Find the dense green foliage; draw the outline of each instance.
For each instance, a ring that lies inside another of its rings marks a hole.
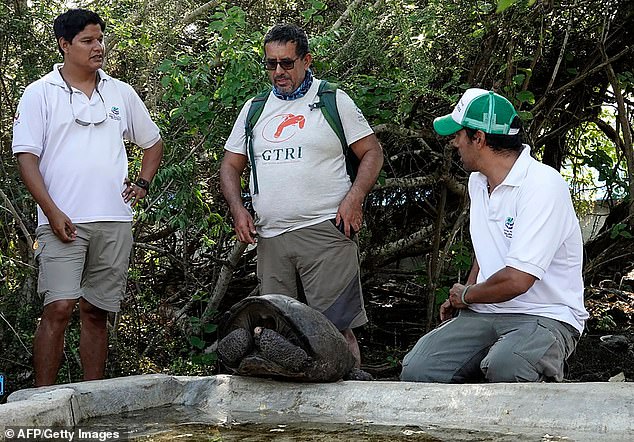
[[[619,256],[617,272],[633,267],[634,255],[631,239],[634,156],[631,133],[634,79],[634,3],[628,0],[603,0],[542,2],[469,0],[413,2],[394,0],[335,2],[281,0],[271,2],[163,2],[156,0],[108,0],[90,4],[106,21],[107,72],[135,86],[161,128],[166,145],[165,160],[134,222],[135,246],[123,312],[113,319],[109,376],[147,372],[210,373],[215,369],[213,349],[215,314],[254,288],[253,251],[248,251],[232,268],[234,279],[227,296],[219,278],[231,255],[235,241],[225,205],[219,192],[218,173],[223,144],[244,101],[269,85],[260,64],[262,36],[271,25],[284,20],[302,25],[309,32],[316,76],[338,82],[354,99],[375,128],[386,152],[385,176],[366,202],[366,227],[362,233],[364,283],[396,268],[408,257],[424,263],[410,274],[420,288],[416,294],[427,315],[425,326],[433,324],[433,309],[453,280],[464,277],[470,262],[464,189],[466,175],[443,140],[430,129],[434,117],[447,112],[466,87],[493,88],[509,97],[522,112],[527,138],[538,157],[567,175],[581,215],[591,210],[594,198],[603,194],[614,215],[608,226],[616,226],[589,248],[589,276],[596,277]],[[51,30],[53,18],[64,9],[64,2],[7,0],[0,4],[0,372],[7,373],[11,390],[31,383],[30,348],[42,302],[35,290],[37,273],[30,246],[36,225],[35,206],[20,180],[11,151],[12,117],[24,87],[50,70],[59,57]],[[67,338],[65,365],[59,381],[80,379],[76,325]],[[140,165],[139,149],[129,146],[130,174],[134,177]]]

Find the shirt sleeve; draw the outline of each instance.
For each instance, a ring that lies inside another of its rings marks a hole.
[[[252,98],[244,104],[234,124],[231,132],[225,143],[224,149],[233,153],[241,154],[246,156],[246,148],[245,141],[246,137],[245,130],[245,125],[247,114],[252,102]]]
[[[337,89],[337,107],[342,123],[347,143],[350,145],[363,138],[374,133],[372,129],[361,111],[354,102],[344,91]]]
[[[116,84],[122,89],[126,105],[126,129],[124,133],[124,138],[144,149],[151,147],[161,139],[159,128],[152,119],[147,108],[141,99],[131,86],[121,81]]]
[[[12,150],[14,154],[21,153],[30,153],[40,157],[44,148],[45,130],[47,122],[47,118],[45,108],[45,101],[42,89],[33,85],[27,87],[18,105],[17,111],[14,119],[13,130]]]

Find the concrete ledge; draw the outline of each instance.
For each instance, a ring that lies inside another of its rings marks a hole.
[[[300,384],[225,375],[206,377],[176,377],[164,375],[145,375],[18,391],[9,396],[9,403],[0,406],[0,431],[9,426],[73,426],[89,418],[169,405],[184,405],[199,409],[214,423],[241,422],[286,423],[290,422],[357,423],[396,426],[412,425],[427,428],[514,433],[525,435],[564,437],[574,440],[628,440],[634,432],[634,383],[502,384],[449,385],[397,382],[341,382],[329,384]]]
[[[15,392],[9,396],[6,403],[16,409],[21,406],[30,411],[31,403],[36,403],[39,408],[44,409],[48,407],[54,409],[58,407],[57,403],[48,401],[46,396],[61,390],[69,392],[73,400],[69,403],[70,411],[74,418],[69,425],[74,425],[81,421],[89,418],[148,408],[158,407],[172,404],[175,396],[180,394],[182,386],[173,376],[163,375],[142,375],[96,381],[91,381],[53,386],[20,390]],[[30,412],[22,413],[22,423],[12,424],[24,426],[34,425],[31,420]],[[3,414],[4,406],[0,406],[0,429],[4,423]],[[41,419],[39,425],[44,426],[54,425]]]
[[[607,440],[628,440],[634,432],[634,383],[508,384],[487,384],[453,385],[395,382],[364,382],[352,381],[329,384],[287,384],[266,380],[226,376],[217,376],[218,381],[216,402],[209,401],[208,406],[224,410],[239,422],[255,412],[262,422],[286,423],[290,414],[297,421],[342,423],[359,422],[387,425],[414,425],[480,431],[513,432],[567,437],[577,440],[592,440],[594,436]]]
[[[67,388],[59,388],[59,389],[48,391],[39,391],[35,390],[28,398],[19,402],[11,402],[0,406],[0,430],[12,426],[38,426],[47,427],[56,425],[66,427],[75,425],[73,413],[74,390]]]

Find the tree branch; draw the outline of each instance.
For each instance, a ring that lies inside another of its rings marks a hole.
[[[336,21],[330,29],[329,33],[332,33],[336,31],[340,28],[342,24],[348,17],[351,13],[354,8],[361,3],[362,0],[354,0],[354,1],[350,3],[346,9],[342,14]]]
[[[453,194],[460,195],[464,194],[466,190],[466,186],[458,181],[453,177],[449,175],[442,175],[432,174],[434,175],[405,178],[390,178],[386,179],[385,184],[376,184],[373,189],[373,191],[398,188],[405,189],[409,189],[437,184],[441,180]]]
[[[634,152],[632,144],[632,129],[630,125],[627,111],[619,81],[612,67],[611,63],[608,63],[606,67],[607,74],[614,93],[618,108],[617,120],[621,129],[623,142],[621,146],[625,156],[629,180],[629,187],[630,203],[628,212],[631,220],[634,213]],[[607,59],[604,48],[602,47],[603,56]],[[630,222],[631,227],[634,223]]]
[[[219,0],[212,0],[202,5],[190,13],[186,15],[183,19],[179,21],[179,25],[180,24],[185,26],[192,23],[203,15],[208,11],[213,8],[219,4]]]
[[[565,33],[564,40],[560,49],[560,52],[550,80],[544,94],[546,96],[552,87],[556,78],[558,74],[561,63],[564,57],[571,28],[574,14],[573,12],[577,5],[577,0],[575,0],[575,4],[573,5],[572,9],[568,9],[570,14],[567,28]]]
[[[203,321],[207,321],[211,316],[214,311],[216,311],[222,300],[226,292],[232,278],[233,272],[238,262],[247,248],[247,244],[239,241],[236,241],[227,259],[228,263],[222,266],[219,276],[209,301],[202,316]]]
[[[373,259],[378,259],[379,261],[383,261],[400,251],[422,243],[430,236],[435,226],[431,225],[423,228],[406,237],[405,237],[393,242],[385,244],[380,250],[378,254],[372,256]],[[361,255],[361,263],[367,258],[367,252],[363,252]]]
[[[26,240],[29,250],[33,251],[33,240],[25,224],[6,194],[0,189],[0,196],[4,201],[6,205],[5,209],[9,211],[13,216],[16,221]]]
[[[600,71],[610,64],[631,52],[634,46],[628,46],[617,54],[609,59],[597,65],[583,74],[579,75],[569,82],[555,90],[547,94],[544,94],[541,100],[530,110],[535,114],[539,109],[545,105],[547,97],[550,95],[558,95],[578,84],[586,80],[590,76]]]

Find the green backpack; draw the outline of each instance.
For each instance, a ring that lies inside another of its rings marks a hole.
[[[346,164],[346,170],[352,182],[355,180],[360,161],[349,146],[345,138],[343,127],[336,103],[336,95],[337,85],[326,81],[322,81],[317,94],[319,101],[308,106],[312,109],[320,108],[325,118],[341,142]],[[259,192],[253,148],[253,128],[261,115],[266,102],[271,91],[266,91],[254,97],[248,112],[245,125],[246,144],[251,167],[252,171],[254,194]]]

